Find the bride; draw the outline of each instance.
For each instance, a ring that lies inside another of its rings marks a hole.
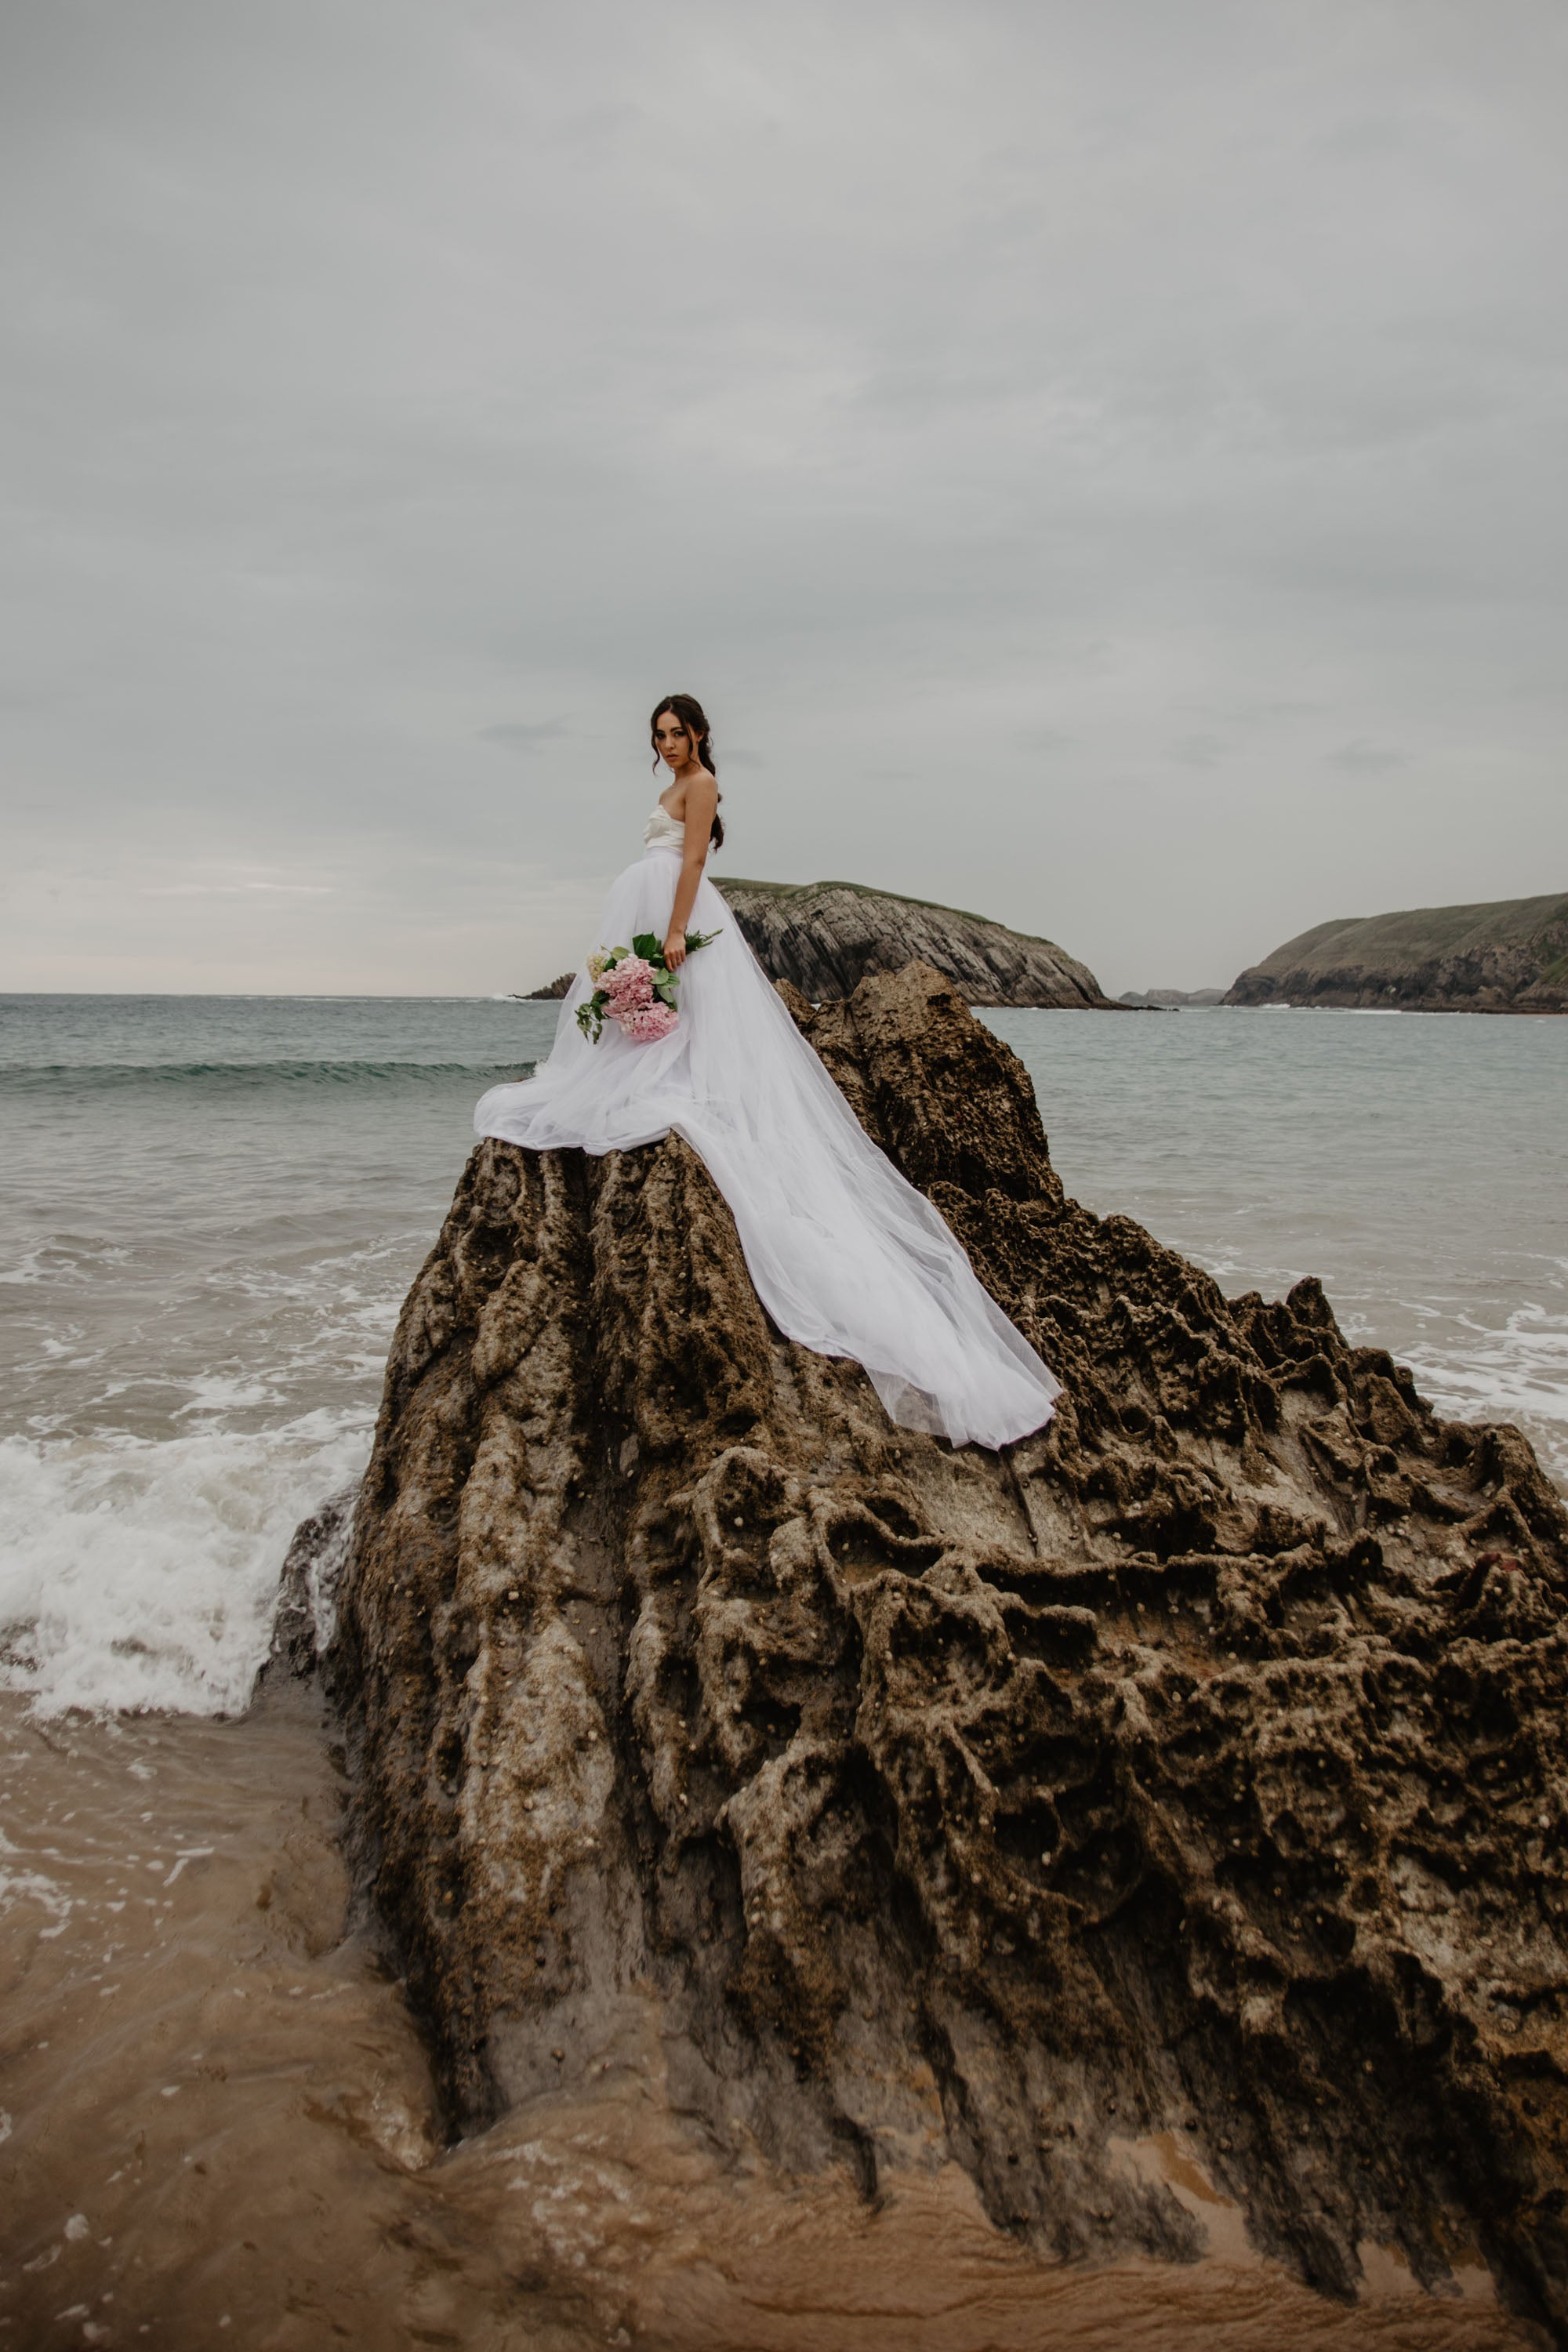
[[[577,1024],[596,982],[582,972],[565,999],[551,1054],[529,1080],[491,1088],[476,1108],[475,1130],[537,1150],[576,1147],[598,1155],[679,1134],[699,1153],[731,1209],[755,1289],[778,1329],[810,1350],[859,1361],[893,1421],[962,1444],[998,1448],[1045,1424],[1060,1385],[978,1282],[962,1248],[937,1212],[872,1143],[763,971],[704,868],[723,836],[709,723],[693,697],[672,694],[652,714],[651,744],[670,779],[646,823],[643,855],[610,887],[597,944],[628,946],[638,932],[663,938],[665,962],[679,977],[679,1022],[656,1042],[634,1041],[608,1021],[597,1045]],[[717,935],[689,958],[689,929]]]

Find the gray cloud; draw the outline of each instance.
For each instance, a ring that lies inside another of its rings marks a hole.
[[[479,740],[519,751],[532,751],[545,747],[566,737],[570,731],[556,721],[533,723],[499,723],[479,730]]]
[[[1169,756],[1182,765],[1211,770],[1223,760],[1229,747],[1225,738],[1207,733],[1194,733],[1177,738],[1169,745]]]
[[[255,880],[238,882],[193,881],[142,887],[142,896],[159,898],[197,897],[235,897],[253,893],[265,893],[297,896],[335,896],[334,886],[326,885]]]
[[[573,961],[652,797],[646,713],[672,682],[701,693],[716,723],[735,870],[797,878],[842,873],[972,906],[1064,940],[1111,985],[1222,981],[1287,936],[1344,909],[1520,893],[1568,868],[1561,670],[1564,33],[1550,0],[1330,0],[1315,10],[901,0],[769,12],[589,0],[582,6],[145,0],[133,11],[37,0],[7,13],[0,67],[0,359],[11,395],[0,725],[13,816],[0,985],[490,988],[531,984]],[[1372,803],[1324,790],[1324,761],[1380,780]],[[303,873],[315,895],[239,888],[244,876]]]
[[[1363,741],[1353,741],[1326,754],[1326,762],[1353,774],[1384,774],[1410,765],[1408,755],[1399,751]]]

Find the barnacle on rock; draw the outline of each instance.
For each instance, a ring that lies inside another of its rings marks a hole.
[[[848,2163],[868,2189],[885,2167],[958,2159],[997,2222],[1062,2255],[1121,2247],[1190,2259],[1201,2234],[1169,2190],[1121,2159],[1126,2142],[1178,2130],[1245,2211],[1253,2241],[1331,2293],[1356,2291],[1361,2241],[1394,2244],[1431,2288],[1477,2243],[1518,2309],[1568,2325],[1564,2143],[1565,1513],[1517,1432],[1440,1423],[1386,1354],[1346,1345],[1318,1284],[1237,1301],[1125,1217],[1099,1218],[1063,1198],[1023,1067],[926,966],[865,979],[848,1002],[790,1008],[876,1139],[944,1213],[993,1294],[1067,1384],[1055,1422],[999,1456],[893,1428],[860,1370],[783,1341],[757,1303],[723,1200],[679,1139],[599,1160],[481,1143],[401,1317],[344,1581],[329,1680],[352,1737],[353,1853],[430,2034],[455,2130],[621,2052],[655,2055],[669,2097],[726,2144],[751,2138],[786,2167]]]

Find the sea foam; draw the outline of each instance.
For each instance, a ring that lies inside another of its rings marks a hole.
[[[1547,1472],[1568,1493],[1568,1316],[1529,1303],[1508,1316],[1500,1329],[1469,1322],[1443,1347],[1420,1339],[1405,1348],[1405,1356],[1423,1393],[1442,1415],[1463,1421],[1510,1421],[1523,1427],[1536,1445]]]
[[[51,1717],[73,1708],[226,1715],[243,1710],[269,1641],[280,1564],[295,1525],[323,1495],[358,1475],[367,1455],[370,1431],[314,1413],[282,1428],[257,1434],[214,1433],[154,1441],[129,1436],[38,1442],[14,1436],[0,1441],[0,1686],[30,1694],[35,1712]]]

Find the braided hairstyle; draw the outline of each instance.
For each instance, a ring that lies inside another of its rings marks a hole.
[[[655,748],[653,765],[656,772],[661,757],[658,748],[656,731],[659,719],[668,714],[677,719],[694,742],[699,761],[716,780],[718,772],[711,747],[710,725],[699,701],[691,695],[678,693],[665,697],[655,709],[650,719],[650,740]],[[722,846],[725,835],[723,823],[716,813],[711,824],[710,844],[715,849]]]

